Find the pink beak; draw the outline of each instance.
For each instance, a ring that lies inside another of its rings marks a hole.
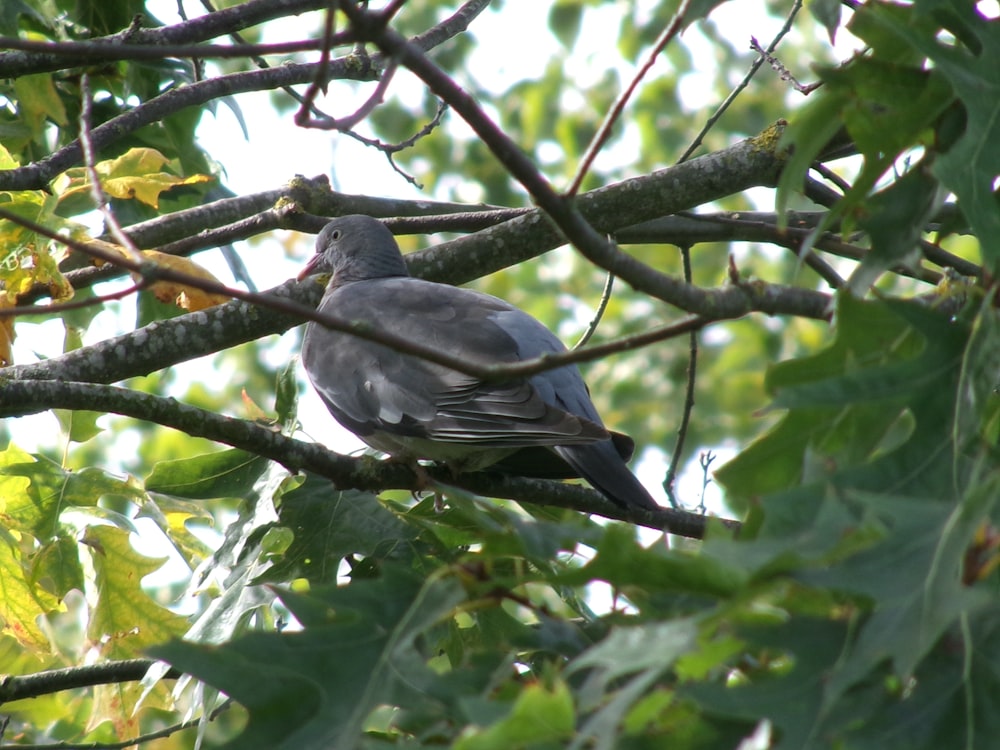
[[[324,257],[322,253],[316,253],[307,263],[302,270],[296,277],[298,281],[302,281],[307,277],[315,273],[317,268],[321,263]]]

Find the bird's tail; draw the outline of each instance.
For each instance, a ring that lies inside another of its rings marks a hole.
[[[588,444],[569,446],[556,446],[552,449],[571,466],[596,489],[610,500],[623,507],[638,507],[650,510],[656,510],[660,507],[623,461],[610,439]]]

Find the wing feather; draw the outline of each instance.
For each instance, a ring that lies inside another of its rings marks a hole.
[[[310,324],[301,354],[314,385],[336,418],[362,437],[377,432],[486,447],[585,444],[609,437],[592,407],[588,412],[566,410],[548,392],[559,386],[587,394],[576,368],[559,368],[556,382],[547,377],[489,384],[445,367],[400,353],[379,344]],[[504,363],[563,349],[561,343],[540,323],[498,299],[469,290],[433,285],[411,277],[356,282],[337,288],[325,297],[320,309],[338,317],[360,320],[470,360]]]

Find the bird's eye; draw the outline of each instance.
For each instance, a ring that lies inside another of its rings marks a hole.
[[[341,234],[340,230],[336,230],[331,233],[331,239],[335,240],[339,240],[341,236]]]

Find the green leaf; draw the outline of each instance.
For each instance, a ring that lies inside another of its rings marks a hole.
[[[266,746],[270,748],[337,747],[345,750],[358,747],[366,719],[379,704],[394,703],[418,710],[437,704],[435,685],[439,681],[420,649],[420,638],[450,613],[463,596],[455,579],[433,578],[426,580],[388,564],[379,578],[353,581],[350,586],[318,589],[303,595],[285,592],[281,598],[305,628],[297,633],[247,635],[223,646],[211,648],[178,641],[151,649],[155,656],[221,690],[246,707],[250,717],[242,736],[224,747]]]
[[[244,498],[267,467],[268,460],[235,448],[188,458],[157,462],[145,480],[145,487],[147,491],[191,499],[202,499],[228,497]]]
[[[1000,408],[1000,391],[997,387],[997,374],[1000,370],[1000,319],[995,306],[996,292],[984,298],[973,323],[970,339],[963,355],[958,386],[953,428],[955,460],[959,459],[966,446],[985,440],[996,444],[989,434],[989,425],[995,424]]]
[[[994,191],[996,175],[1000,174],[1000,156],[992,146],[1000,137],[1000,31],[994,23],[983,23],[974,6],[943,0],[934,0],[917,4],[918,11],[940,13],[954,20],[952,28],[964,31],[958,39],[949,39],[926,28],[904,23],[893,14],[876,12],[873,19],[932,61],[935,69],[948,80],[966,110],[966,125],[964,133],[952,147],[936,161],[935,173],[958,197],[963,209],[982,245],[983,254],[988,267],[995,276],[1000,270],[1000,212]]]
[[[808,10],[813,16],[826,30],[831,43],[834,44],[837,31],[840,25],[841,17],[841,5],[839,0],[811,0],[807,5]]]
[[[25,531],[43,541],[57,535],[60,514],[67,509],[93,508],[103,496],[116,496],[139,501],[143,496],[142,491],[130,483],[114,477],[95,467],[88,468],[78,472],[68,471],[46,457],[27,454],[12,446],[0,455],[0,512],[7,528]]]
[[[873,611],[863,625],[856,642],[828,677],[825,700],[832,703],[849,687],[867,676],[873,666],[889,658],[903,681],[910,679],[917,665],[949,627],[993,598],[989,592],[965,587],[962,577],[965,554],[975,533],[991,509],[1000,486],[1000,479],[979,488],[956,508],[935,499],[856,495],[850,498],[881,518],[888,531],[884,542],[851,557],[831,569],[804,574],[805,581],[832,589],[865,593],[873,602]]]
[[[790,155],[778,181],[775,208],[781,222],[791,206],[793,197],[802,192],[808,172],[819,153],[840,129],[840,114],[846,103],[845,97],[838,91],[820,90],[807,106],[798,112],[782,133],[780,147],[790,150]]]
[[[740,542],[711,538],[702,553],[730,564],[741,561],[758,580],[789,574],[819,593],[833,595],[826,605],[832,642],[821,647],[801,641],[801,618],[793,616],[784,630],[738,629],[737,633],[765,664],[777,648],[791,667],[751,671],[745,688],[695,685],[688,692],[707,708],[735,717],[768,716],[780,731],[781,747],[825,747],[842,741],[845,747],[936,747],[935,739],[983,736],[978,722],[965,722],[996,683],[988,668],[974,678],[968,668],[979,622],[996,618],[995,580],[977,583],[984,569],[969,555],[982,529],[992,528],[1000,482],[994,446],[982,440],[999,407],[995,402],[997,313],[988,301],[954,318],[912,303],[862,303],[845,295],[838,304],[838,338],[824,353],[775,366],[768,378],[780,404],[790,410],[782,425],[798,428],[800,447],[795,447],[791,427],[778,445],[818,469],[789,480],[786,490],[756,499],[766,518],[755,540]],[[887,444],[881,436],[895,409],[910,415],[913,426]],[[753,482],[746,452],[723,477]],[[783,605],[791,609],[804,599],[798,594]],[[751,448],[757,459],[770,455]],[[869,419],[883,409],[883,420]]]
[[[558,682],[550,688],[538,683],[530,684],[518,695],[510,712],[502,719],[480,730],[474,727],[462,736],[453,746],[454,750],[512,750],[534,747],[539,743],[551,743],[566,740],[573,736],[575,724],[573,698],[570,690],[564,683]]]
[[[212,555],[212,549],[188,530],[187,521],[194,519],[209,522],[213,519],[203,503],[187,501],[163,495],[153,497],[146,497],[136,517],[151,519],[170,541],[188,566],[193,570],[204,560]]]
[[[292,532],[294,539],[282,557],[266,575],[265,580],[280,581],[303,577],[315,583],[330,583],[335,582],[339,564],[345,556],[355,554],[382,559],[394,558],[408,560],[417,555],[413,547],[418,533],[382,505],[374,494],[356,491],[337,491],[327,479],[306,473],[305,481],[282,496],[278,523]]]
[[[897,265],[916,266],[921,258],[919,243],[925,225],[939,207],[939,184],[930,173],[929,163],[921,162],[887,188],[871,197],[865,204],[865,214],[859,218],[859,224],[871,237],[872,249],[863,258],[861,264],[851,275],[848,286],[856,295],[863,296],[881,273]]]
[[[846,746],[860,750],[884,750],[890,748],[913,750],[934,750],[948,746],[989,748],[1000,730],[1000,657],[1000,609],[995,606],[989,611],[969,618],[967,627],[944,641],[921,665],[904,698],[869,702],[871,719],[855,728],[842,727]],[[955,648],[974,657],[966,661],[956,658]]]
[[[559,0],[550,8],[548,22],[549,27],[555,36],[564,47],[568,49],[573,47],[578,37],[583,17],[583,8],[580,0]]]
[[[66,125],[68,121],[66,110],[56,90],[50,72],[33,75],[21,76],[14,79],[14,90],[17,97],[18,112],[31,128],[35,139],[39,140],[43,133],[45,121],[49,119],[59,125]]]
[[[135,328],[141,328],[155,321],[169,319],[183,315],[186,311],[172,302],[163,302],[158,299],[155,294],[148,290],[143,290],[137,295],[136,316]]]
[[[783,658],[786,665],[778,669],[754,671],[752,679],[730,685],[721,680],[685,685],[680,688],[681,695],[694,700],[707,712],[733,720],[742,720],[753,724],[766,717],[772,722],[781,740],[774,745],[775,750],[819,749],[828,746],[819,740],[821,734],[819,724],[825,670],[835,663],[848,637],[848,631],[844,623],[803,617],[798,617],[770,627],[742,627],[738,633],[749,643],[750,653],[765,656],[776,663]]]
[[[20,18],[27,15],[38,23],[44,24],[46,19],[39,11],[21,0],[9,0],[0,5],[0,33],[7,36],[16,36],[21,29]]]
[[[812,163],[843,124],[864,158],[862,170],[845,195],[825,217],[815,233],[823,232],[839,218],[857,211],[866,212],[870,191],[901,154],[919,145],[929,145],[932,139],[932,127],[953,100],[949,85],[941,75],[916,67],[860,56],[843,66],[821,70],[825,85],[813,103],[792,120],[783,137],[783,143],[793,148],[789,162],[780,179],[777,205],[779,212],[784,213],[793,192],[799,190]],[[921,202],[914,211],[927,210]],[[919,232],[919,225],[910,230]]]
[[[84,591],[84,574],[79,554],[80,546],[76,538],[66,535],[61,535],[43,545],[30,557],[30,580],[33,585],[56,596],[61,600],[68,592],[74,589]]]
[[[297,364],[296,360],[292,359],[279,372],[276,379],[276,385],[275,410],[280,424],[290,430],[296,424],[297,418],[298,393]]]
[[[557,580],[568,585],[583,585],[592,580],[601,580],[612,582],[627,594],[633,589],[648,594],[655,591],[666,592],[696,592],[703,595],[728,596],[738,589],[747,577],[740,568],[722,564],[716,559],[668,550],[658,544],[645,549],[635,541],[635,528],[623,525],[607,526],[607,532],[597,545],[597,555],[582,568],[567,570],[559,575]]]
[[[652,623],[640,626],[614,629],[609,636],[574,660],[568,667],[568,674],[584,673],[584,681],[579,690],[578,704],[581,710],[590,714],[578,731],[571,748],[593,747],[610,749],[616,746],[620,728],[629,712],[650,690],[664,672],[679,658],[695,648],[697,640],[697,627],[692,620],[677,620],[672,622]]]
[[[895,430],[909,415],[948,409],[948,390],[965,336],[962,326],[937,313],[878,302],[862,302],[849,295],[839,295],[836,319],[836,336],[830,347],[815,355],[775,365],[766,376],[767,389],[777,394],[774,406],[790,409],[775,428],[715,473],[717,478],[735,497],[750,498],[756,495],[796,487],[801,483],[826,478],[830,469],[843,470],[846,466],[863,464],[898,439]],[[906,431],[912,440],[929,441],[928,451],[941,441],[939,431],[921,429]],[[906,318],[917,315],[928,332],[921,332]],[[926,419],[951,419],[945,413],[927,414]],[[913,456],[914,461],[923,462],[925,458]]]
[[[84,443],[102,433],[104,429],[97,425],[97,421],[104,413],[91,411],[57,409],[53,411],[57,418],[64,433],[71,442]]]

